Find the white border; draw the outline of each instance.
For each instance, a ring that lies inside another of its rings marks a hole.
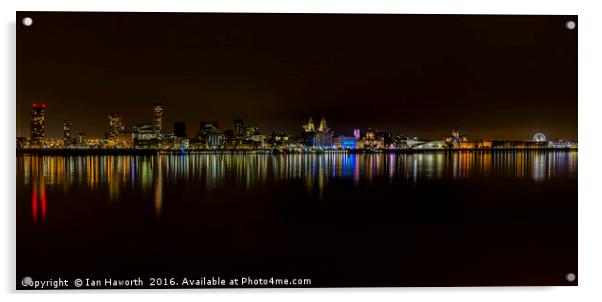
[[[280,301],[284,299],[303,301],[318,299],[339,299],[343,301],[386,300],[393,301],[406,300],[415,301],[499,301],[522,300],[567,301],[602,301],[601,257],[602,199],[597,189],[600,185],[598,174],[601,169],[602,140],[599,134],[602,96],[600,89],[602,85],[601,65],[602,47],[602,12],[597,1],[585,1],[467,0],[459,1],[443,0],[421,1],[381,0],[306,0],[302,1],[266,0],[261,1],[239,0],[198,1],[190,0],[23,0],[5,0],[0,2],[2,23],[0,48],[1,54],[0,91],[3,95],[0,109],[2,142],[0,169],[0,190],[3,194],[0,222],[2,229],[0,241],[0,290],[6,299],[23,300],[79,301],[83,299],[94,301],[103,301],[109,297],[90,294],[93,293],[128,293],[117,298],[159,301],[175,298],[185,300],[226,300],[241,299],[255,301]],[[148,291],[86,291],[52,292],[41,297],[39,292],[28,294],[14,292],[15,218],[15,150],[15,11],[143,11],[172,12],[288,12],[311,13],[411,13],[434,14],[550,14],[567,15],[578,14],[579,44],[579,224],[579,287],[558,287],[460,288],[281,289],[192,290]]]

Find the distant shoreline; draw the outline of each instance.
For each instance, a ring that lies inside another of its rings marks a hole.
[[[254,150],[165,150],[143,149],[16,149],[17,154],[61,155],[69,156],[86,155],[135,155],[182,154],[386,154],[417,153],[445,153],[468,152],[497,152],[520,151],[541,151],[545,152],[564,151],[577,151],[577,148],[510,148],[478,149],[473,149],[380,149],[376,150],[364,149],[332,150],[309,150],[305,151],[293,150],[266,149]]]

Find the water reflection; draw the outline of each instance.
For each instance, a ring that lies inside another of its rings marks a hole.
[[[118,202],[126,189],[139,191],[153,197],[156,214],[160,215],[163,205],[164,186],[180,184],[202,186],[208,191],[227,186],[246,189],[264,188],[277,182],[293,180],[302,182],[309,194],[317,193],[321,197],[329,182],[337,179],[350,180],[355,186],[368,185],[376,179],[383,179],[393,182],[399,181],[416,184],[425,181],[441,179],[464,180],[476,177],[507,177],[530,178],[536,181],[543,181],[555,177],[577,177],[577,152],[523,151],[503,152],[468,152],[397,154],[286,154],[279,155],[249,154],[244,155],[218,154],[167,155],[147,156],[51,156],[21,155],[17,156],[17,175],[31,190],[32,216],[35,223],[44,221],[47,207],[46,186],[62,187],[65,192],[72,187],[82,187],[88,190],[107,189],[109,202]]]
[[[47,204],[45,183],[43,175],[39,180],[35,179],[32,184],[32,198],[31,196],[32,204],[32,215],[34,223],[38,223],[38,221],[43,222],[45,221]]]
[[[155,159],[155,165],[156,167],[154,175],[154,191],[155,213],[160,216],[163,202],[163,195],[162,191],[163,183],[162,162],[163,156],[156,156]]]

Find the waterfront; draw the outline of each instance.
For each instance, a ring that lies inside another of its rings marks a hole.
[[[445,152],[406,154],[197,154],[50,156],[23,154],[17,155],[17,275],[56,272],[98,274],[109,273],[118,274],[157,273],[311,277],[315,286],[367,286],[495,284],[564,284],[564,275],[577,270],[577,151],[538,151],[503,151]]]

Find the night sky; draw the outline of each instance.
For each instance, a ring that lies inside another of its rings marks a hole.
[[[32,102],[46,102],[47,137],[62,137],[62,121],[72,120],[74,133],[84,132],[89,136],[103,136],[108,129],[108,113],[120,112],[127,127],[153,121],[153,101],[164,103],[164,130],[171,131],[175,122],[186,121],[189,136],[197,133],[200,121],[217,121],[223,129],[232,128],[234,118],[243,118],[246,124],[258,126],[264,134],[282,130],[294,136],[302,131],[301,125],[311,116],[317,121],[325,114],[331,128],[341,134],[351,135],[353,128],[368,128],[440,139],[458,125],[460,132],[474,138],[530,139],[535,132],[543,132],[550,138],[577,139],[577,29],[569,30],[564,25],[569,20],[578,21],[576,16],[363,15],[157,13],[17,13],[17,136],[29,136],[30,110]],[[33,17],[33,26],[24,27],[20,20],[26,16]]]

